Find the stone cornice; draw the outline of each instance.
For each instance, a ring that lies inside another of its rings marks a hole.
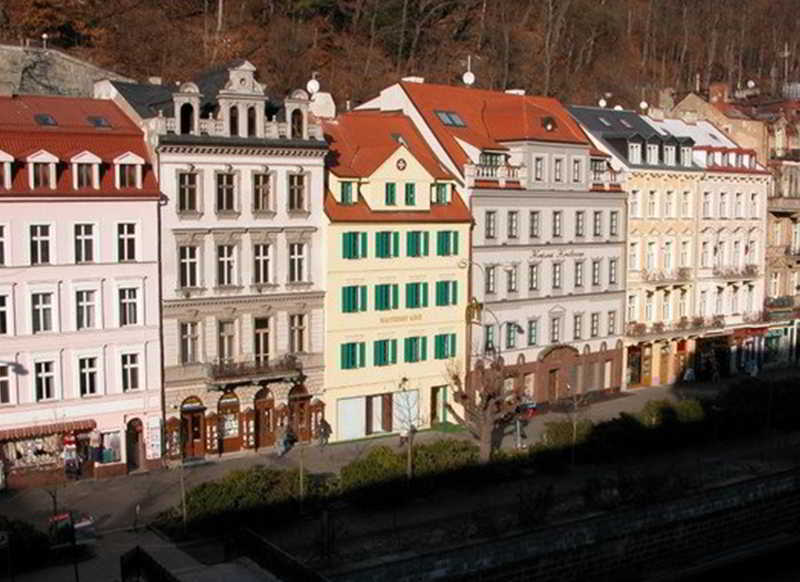
[[[205,312],[216,309],[221,309],[240,306],[249,306],[268,303],[278,305],[282,305],[302,303],[314,303],[321,307],[324,299],[324,291],[310,291],[306,292],[250,295],[225,297],[201,297],[190,299],[167,299],[163,301],[163,305],[165,313],[172,311],[180,311],[188,309],[197,309]]]
[[[323,158],[327,153],[327,149],[292,147],[258,146],[214,145],[190,144],[183,145],[163,144],[158,147],[158,152],[164,154],[209,155],[226,155],[288,157]]]

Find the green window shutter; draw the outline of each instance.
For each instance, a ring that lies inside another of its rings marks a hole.
[[[392,235],[393,243],[392,256],[397,257],[399,256],[399,249],[400,245],[399,240],[399,232],[393,232]]]
[[[410,308],[413,307],[412,302],[412,294],[413,284],[411,283],[407,283],[405,288],[406,302],[406,308]]]
[[[346,259],[346,258],[350,258],[348,256],[348,233],[343,233],[342,236],[342,257]]]
[[[340,347],[340,365],[341,369],[346,369],[346,344],[342,344]]]
[[[375,234],[375,241],[376,255],[377,257],[381,257],[383,256],[382,249],[382,239],[381,234],[383,233],[377,232]]]
[[[451,304],[453,305],[457,304],[458,300],[457,295],[458,297],[458,285],[457,281],[453,281],[452,284],[452,289]]]
[[[457,255],[459,251],[458,252],[459,242],[459,235],[458,231],[453,231],[451,232],[452,240],[452,251],[451,249],[452,254]]]
[[[381,357],[381,341],[375,341],[373,345],[373,363],[377,366],[382,364]]]
[[[428,256],[429,254],[429,232],[424,232],[423,234],[422,232],[423,240],[423,246],[422,253],[420,253],[424,256]]]
[[[422,336],[419,340],[419,361],[425,361],[427,358],[427,336]]]
[[[386,183],[385,188],[385,201],[386,205],[396,205],[396,192],[394,183]]]
[[[359,360],[356,367],[365,367],[365,363],[366,359],[365,356],[366,346],[365,342],[360,342],[358,345],[358,354]]]
[[[359,311],[367,311],[367,286],[360,286],[359,291],[360,297],[359,299],[360,303],[359,307]]]
[[[428,305],[428,283],[426,282],[421,284],[421,306],[423,307],[427,307]]]
[[[449,354],[451,357],[455,357],[457,352],[456,345],[456,335],[457,334],[454,333],[450,334],[450,345]]]
[[[442,282],[436,282],[435,287],[435,303],[438,307],[442,305]]]
[[[358,258],[366,258],[368,254],[367,235],[366,231],[359,234],[360,242],[360,247],[358,253]]]
[[[406,237],[407,241],[406,242],[407,256],[410,257],[414,256],[413,253],[413,231],[408,231]]]
[[[382,293],[382,285],[376,285],[374,293],[374,304],[376,310],[382,310],[385,308],[384,305]]]
[[[437,256],[446,256],[447,252],[446,251],[446,232],[437,232]]]
[[[342,290],[342,310],[345,314],[346,313],[348,312],[347,293],[347,287],[343,287]]]
[[[434,355],[435,359],[443,359],[442,351],[443,353],[442,344],[442,335],[435,335],[434,338]]]
[[[392,309],[398,309],[399,305],[399,284],[392,284]]]
[[[405,338],[404,343],[404,362],[409,363],[407,362],[411,362],[411,338]]]
[[[391,364],[395,364],[397,361],[397,341],[398,340],[394,339],[390,341],[389,349],[389,360]]]

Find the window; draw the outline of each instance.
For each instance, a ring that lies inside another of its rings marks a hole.
[[[405,183],[405,205],[410,206],[415,206],[415,183]]]
[[[346,232],[342,234],[342,257],[346,259],[355,259],[366,258],[368,253],[367,244],[367,232]]]
[[[681,147],[681,161],[684,166],[689,167],[692,165],[692,147]]]
[[[544,179],[544,158],[539,156],[534,158],[534,180],[537,182],[542,182]]]
[[[537,345],[538,341],[538,320],[533,319],[528,321],[527,342],[529,346],[533,346]]]
[[[271,197],[270,175],[266,173],[255,173],[253,176],[253,211],[257,213],[262,212],[267,212],[271,210],[271,204],[270,195]]]
[[[653,320],[654,314],[654,293],[647,293],[645,299],[645,321],[650,322]]]
[[[198,287],[198,267],[199,263],[198,258],[198,247],[194,246],[180,246],[178,250],[179,258],[179,284],[180,288],[191,288]]]
[[[629,295],[627,304],[628,310],[628,322],[635,322],[638,318],[638,301],[636,295]]]
[[[687,314],[687,298],[688,294],[686,290],[681,290],[679,294],[678,301],[678,317],[685,317]]]
[[[672,321],[672,294],[668,291],[664,291],[662,301],[662,319],[667,322]]]
[[[646,263],[646,270],[651,271],[656,269],[656,242],[650,242],[647,244]]]
[[[530,238],[538,238],[540,235],[540,215],[539,211],[531,211],[529,214],[529,218],[530,222],[529,227],[529,234]]]
[[[375,256],[378,258],[385,258],[398,257],[400,244],[399,241],[399,232],[382,231],[376,233],[375,237],[376,245],[376,251]],[[452,233],[456,236],[454,242],[457,246],[457,233]],[[444,233],[439,233],[440,237]],[[452,253],[455,254],[457,250]]]
[[[54,361],[42,361],[34,363],[34,367],[36,398],[37,401],[51,400],[55,398],[55,386]]]
[[[32,313],[32,331],[34,334],[44,332],[53,331],[53,314],[52,293],[33,293],[31,297]]]
[[[518,269],[517,265],[511,265],[506,268],[507,282],[507,293],[514,293],[518,291]]]
[[[367,310],[367,287],[365,286],[352,285],[342,287],[342,313],[349,313],[362,312]]]
[[[187,213],[198,211],[197,186],[197,174],[193,172],[180,172],[178,175],[178,212]]]
[[[690,245],[689,241],[681,241],[680,258],[680,264],[679,262],[680,267],[685,267],[689,266],[690,249],[689,245]]]
[[[539,263],[531,263],[528,267],[528,287],[529,291],[538,291],[539,287]]]
[[[630,195],[629,202],[629,206],[630,216],[636,218],[640,217],[639,191],[633,190]]]
[[[50,257],[50,241],[51,229],[49,225],[30,225],[30,264],[34,265],[49,264],[51,260]]]
[[[94,261],[94,254],[93,250],[94,240],[94,226],[91,224],[78,224],[74,226],[75,244],[75,263],[85,263]]]
[[[701,267],[710,267],[710,242],[704,241],[701,246]]]
[[[508,238],[512,239],[516,239],[518,236],[518,211],[509,211],[507,217],[507,234]]]
[[[9,333],[8,316],[8,296],[4,295],[0,295],[0,335],[5,335]]]
[[[76,179],[77,177],[77,188],[89,188],[93,186],[93,165],[88,163],[79,163],[75,165],[77,172]]]
[[[733,249],[731,261],[732,265],[736,267],[740,266],[741,260],[741,244],[738,240],[733,242]]]
[[[385,183],[385,204],[388,206],[392,206],[396,205],[396,183]]]
[[[720,193],[719,198],[719,218],[728,218],[727,193]]]
[[[224,321],[219,321],[217,327],[217,355],[219,361],[225,363],[233,361],[234,354],[235,322],[230,320]]]
[[[458,254],[458,249],[459,233],[456,231],[439,231],[437,234],[437,256],[449,256]]]
[[[580,340],[582,337],[582,314],[575,314],[573,317],[573,340]]]
[[[564,160],[561,158],[554,158],[554,182],[563,182],[563,166]]]
[[[270,348],[270,322],[269,318],[254,318],[253,350],[255,364],[261,366],[269,364]]]
[[[306,318],[306,314],[294,314],[289,316],[289,349],[290,353],[297,353],[305,351],[305,340]]]
[[[647,212],[648,217],[652,218],[657,216],[657,200],[655,191],[650,191],[648,195]]]
[[[600,323],[600,313],[592,313],[590,317],[590,337],[595,338],[600,335],[599,327]]]
[[[585,211],[576,211],[575,216],[575,237],[583,237],[585,234]]]
[[[607,323],[607,335],[612,336],[616,334],[616,311],[609,311],[607,315],[608,316]]]
[[[690,192],[683,192],[681,196],[681,216],[685,218],[691,217],[691,213]]]
[[[601,273],[601,261],[598,259],[593,259],[592,262],[592,285],[596,286],[600,285]]]
[[[723,288],[718,287],[716,291],[715,300],[715,315],[722,315],[724,311],[723,304],[723,295],[724,291]]]
[[[756,193],[750,193],[750,204],[751,218],[759,218],[758,202],[758,198]]]
[[[703,218],[711,218],[711,193],[705,192],[703,195],[703,201],[702,206]]]
[[[512,349],[516,348],[516,338],[517,334],[523,331],[521,327],[517,323],[513,321],[505,321],[506,337],[506,349]]]
[[[457,113],[450,111],[441,111],[438,110],[434,112],[436,115],[443,124],[447,126],[458,127],[466,127],[466,125]]]
[[[636,242],[631,242],[629,248],[629,258],[628,256],[629,269],[634,270],[639,270],[639,244]]]
[[[415,283],[406,283],[406,308],[413,308],[428,307],[428,283],[423,283],[415,282]]]
[[[123,262],[136,261],[136,225],[133,223],[121,223],[117,225],[117,245],[118,261]]]
[[[340,200],[341,204],[345,205],[349,205],[353,204],[353,183],[348,181],[344,182],[341,182]]]
[[[485,216],[485,238],[490,239],[494,239],[496,235],[496,211],[486,211]]]
[[[6,253],[5,232],[5,227],[2,225],[0,225],[0,266],[6,265]],[[0,162],[0,168],[2,165]]]
[[[673,166],[675,165],[676,158],[675,153],[675,146],[665,146],[664,149],[665,157],[665,161],[666,165]]]
[[[619,211],[610,211],[609,231],[609,235],[613,237],[618,236],[619,232]]]
[[[457,304],[457,299],[458,293],[457,288],[458,286],[457,281],[438,281],[435,288],[436,296],[436,306],[445,306]]]
[[[235,245],[217,245],[217,284],[219,287],[232,286],[236,284],[235,259]]]
[[[373,364],[376,366],[385,366],[395,364],[397,363],[397,340],[395,339],[390,340],[385,339],[383,340],[379,340],[374,342]]]
[[[659,146],[656,144],[647,144],[647,163],[651,165],[657,165],[659,162]]]
[[[36,162],[32,164],[33,174],[33,188],[50,187],[50,164],[47,163]]]
[[[553,237],[562,237],[562,211],[553,211],[553,215],[552,234]]]
[[[618,281],[617,276],[618,276],[617,271],[617,267],[618,263],[616,258],[610,258],[609,261],[609,285],[616,285]]]
[[[95,315],[96,311],[95,302],[95,291],[90,290],[76,291],[76,330],[96,328],[96,324]]]
[[[434,336],[434,355],[435,359],[446,359],[456,357],[456,333],[450,333],[448,334],[439,334]]]
[[[11,391],[10,382],[10,366],[3,364],[0,367],[0,404],[6,404],[10,403],[10,395]]]
[[[407,257],[415,257],[428,256],[429,252],[429,233],[420,231],[409,231],[407,234],[406,248],[407,248]]]
[[[399,308],[398,307],[399,301],[399,284],[381,284],[375,286],[375,309],[378,311],[385,311]]]
[[[495,293],[496,289],[496,266],[485,266],[485,292],[488,294]]]
[[[673,198],[674,194],[671,190],[665,193],[664,210],[664,218],[672,218],[674,210],[674,203]]]
[[[735,218],[744,218],[744,210],[743,197],[742,193],[736,193],[735,201]]]
[[[577,287],[582,287],[584,278],[584,265],[583,261],[575,261],[574,268],[574,285]]]
[[[554,263],[552,266],[552,289],[561,289],[561,281],[562,263]]]
[[[663,261],[665,271],[670,271],[673,267],[673,245],[671,241],[665,241],[663,249],[664,256]]]
[[[253,261],[254,259],[253,280],[253,284],[266,284],[270,283],[270,252],[271,248],[269,244],[261,243],[253,244]]]
[[[556,344],[560,342],[561,336],[561,316],[555,316],[550,318],[550,339],[551,343]]]
[[[119,170],[120,188],[132,188],[137,187],[137,166],[134,164],[119,164]]]
[[[306,198],[305,194],[306,182],[304,174],[291,174],[289,177],[289,201],[288,208],[290,212],[306,211]]]
[[[581,181],[582,167],[581,169],[582,164],[580,159],[573,159],[572,168],[572,183],[580,183]]]
[[[305,244],[301,243],[291,243],[289,246],[289,283],[305,282],[304,262],[305,264]]]
[[[427,338],[423,336],[421,337],[413,337],[405,338],[404,343],[404,361],[407,363],[412,363],[426,360],[427,356]]]
[[[602,211],[594,211],[593,216],[593,236],[598,237],[602,235]]]
[[[780,274],[777,272],[772,272],[771,276],[770,285],[770,291],[769,293],[771,297],[775,297],[779,296],[780,280]]]
[[[633,164],[641,164],[641,144],[637,143],[628,143],[628,154],[629,162]]]
[[[81,397],[95,395],[97,391],[97,357],[78,358],[79,384],[80,393]]]
[[[138,323],[137,310],[137,288],[119,288],[119,318],[120,326],[135,325]]]
[[[217,213],[236,213],[235,177],[234,173],[216,173],[216,207]]]
[[[730,293],[730,311],[733,315],[739,312],[738,306],[739,300],[739,291],[737,287],[732,287]]]
[[[180,338],[180,355],[182,364],[191,364],[199,361],[198,343],[199,337],[198,326],[198,322],[182,322],[179,324]]]
[[[134,391],[140,389],[139,374],[139,355],[135,353],[121,354],[122,388],[124,392]]]
[[[493,351],[495,346],[494,338],[495,330],[493,325],[484,325],[484,352]]]
[[[434,185],[434,195],[433,202],[436,204],[446,204],[448,201],[448,185],[444,183],[438,183]]]

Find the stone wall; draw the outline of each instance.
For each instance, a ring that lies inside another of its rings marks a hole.
[[[401,582],[419,582],[432,580],[463,581],[467,580],[561,582],[572,580],[636,580],[647,574],[685,568],[708,559],[714,554],[775,535],[797,533],[800,516],[800,469],[712,489],[677,500],[648,507],[623,510],[525,533],[487,540],[429,554],[385,557],[354,570],[329,573],[329,579],[358,582],[376,582],[383,579]]]

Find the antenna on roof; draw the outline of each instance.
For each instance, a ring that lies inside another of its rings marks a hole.
[[[312,72],[312,78],[306,83],[306,88],[310,95],[316,94],[320,89],[320,83],[316,78],[318,74],[317,72]]]
[[[639,105],[640,109],[644,112],[647,112],[649,106],[648,103],[644,100],[642,100]]]
[[[467,70],[462,76],[462,80],[464,84],[468,86],[472,86],[476,79],[475,74],[471,70],[471,55],[468,55],[467,62]]]
[[[602,108],[605,108],[607,105],[607,100],[601,97],[598,102],[598,106]]]

